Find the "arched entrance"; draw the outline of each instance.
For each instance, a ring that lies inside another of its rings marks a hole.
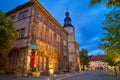
[[[49,60],[48,65],[49,71],[49,75],[53,75],[54,73],[58,73],[58,56],[59,58],[58,53],[52,53],[50,54],[49,55]]]
[[[14,74],[15,69],[16,71],[17,66],[18,62],[17,64],[19,53],[19,52],[18,48],[15,47],[13,48],[9,51],[7,58],[8,56],[7,67],[7,71],[5,72],[10,73]]]
[[[68,60],[67,56],[64,56],[63,59],[63,72],[68,72],[69,71],[68,68],[69,70],[68,65]]]

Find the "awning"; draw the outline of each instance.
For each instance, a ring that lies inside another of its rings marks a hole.
[[[34,45],[30,45],[30,49],[38,49],[38,46]]]

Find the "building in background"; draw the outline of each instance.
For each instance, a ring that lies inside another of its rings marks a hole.
[[[98,56],[92,56],[89,63],[90,65],[89,64],[90,69],[95,70],[107,70],[108,66],[108,64],[102,60],[104,60],[104,55],[100,55]]]
[[[41,4],[36,0],[31,0],[31,1],[19,6],[12,10],[7,13],[6,15],[12,19],[17,28],[17,31],[19,34],[16,41],[14,43],[14,47],[7,53],[6,54],[6,59],[7,59],[6,63],[5,72],[9,74],[12,74],[10,73],[20,76],[27,76],[30,74],[34,75],[35,73],[38,77],[41,73],[42,74],[48,75],[47,74],[51,75],[56,73],[65,72],[74,72],[78,71],[77,68],[78,68],[80,64],[78,60],[79,58],[79,51],[78,47],[79,47],[78,43],[75,42],[75,38],[74,29],[76,29],[72,26],[70,17],[69,16],[69,12],[67,12],[65,13],[66,17],[65,16],[64,22],[65,22],[63,27],[59,24]]]

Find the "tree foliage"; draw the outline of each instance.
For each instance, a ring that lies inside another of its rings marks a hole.
[[[120,0],[91,0],[90,2],[90,6],[94,5],[94,4],[103,2],[104,3],[106,7],[110,7],[115,6],[116,7],[120,7]]]
[[[4,15],[0,9],[0,50],[1,52],[6,49],[10,48],[13,44],[13,43],[16,39],[17,35],[16,28],[17,27],[13,26],[13,24],[12,20],[6,17],[5,14]]]
[[[89,61],[88,52],[86,49],[82,49],[79,53],[80,53],[80,61],[81,65],[89,65]]]
[[[120,64],[120,10],[115,9],[113,10],[108,14],[106,14],[106,17],[104,22],[103,23],[104,37],[101,39],[100,48],[104,50],[106,54],[105,57],[105,61],[107,61],[109,65],[114,66],[116,66]]]
[[[108,50],[110,51],[106,52],[104,61],[109,63],[108,64],[108,65],[113,66],[118,66],[120,63],[120,54],[117,54],[119,53],[112,50]]]

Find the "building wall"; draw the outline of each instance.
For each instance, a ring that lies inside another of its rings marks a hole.
[[[14,70],[14,74],[21,76],[24,75],[22,74],[27,72],[27,64],[28,48],[29,44],[27,43],[30,43],[30,31],[31,25],[30,27],[31,23],[31,19],[32,13],[31,14],[32,10],[32,6],[28,6],[23,9],[18,10],[13,13],[8,15],[8,17],[9,17],[14,21],[14,25],[16,26],[18,34],[17,40],[15,41],[13,45],[14,45],[14,47],[18,49],[18,55],[14,57],[8,58],[7,61],[8,59],[8,63],[6,63],[6,68],[8,73],[9,72],[13,72]],[[10,65],[12,67],[14,68],[11,68],[8,66],[7,65]],[[12,53],[14,52],[15,55],[16,53],[14,50]],[[9,54],[9,53],[12,49],[8,52],[8,56]],[[14,59],[16,59],[16,62],[14,62]]]
[[[75,41],[76,51],[77,62],[76,65],[77,63],[76,67],[76,71],[80,71],[81,70],[80,63],[80,59],[79,48],[79,44],[76,42]]]
[[[19,54],[17,59],[17,62],[10,63],[10,65],[12,65],[12,68],[15,64],[18,65],[14,68],[13,68],[16,75],[24,75],[28,74],[31,70],[31,60],[32,50],[30,49],[30,45],[32,44],[38,46],[38,50],[35,50],[35,55],[36,59],[35,65],[36,71],[38,71],[44,74],[47,74],[50,68],[54,70],[54,72],[61,72],[65,70],[63,69],[68,69],[68,33],[64,30],[60,24],[48,15],[48,12],[44,11],[44,10],[43,6],[41,9],[38,5],[32,4],[28,6],[24,6],[24,8],[20,8],[8,15],[8,17],[10,17],[14,20],[14,24],[16,25],[18,33],[19,33],[18,37],[14,44],[14,47],[17,48]],[[6,69],[13,71],[11,67],[11,70],[9,67]],[[9,63],[9,60],[8,61]]]
[[[32,23],[33,21],[32,30],[32,34],[34,34],[36,38],[37,42],[36,40],[37,43],[35,44],[39,46],[39,49],[43,49],[47,52],[48,56],[49,59],[50,57],[51,59],[52,55],[56,55],[59,56],[55,58],[57,59],[54,58],[52,63],[54,63],[54,65],[53,65],[56,69],[54,70],[63,70],[64,66],[63,63],[63,59],[66,54],[67,56],[68,51],[67,53],[67,34],[63,32],[64,31],[60,29],[49,17],[36,6],[34,6],[34,15],[32,19],[33,20]],[[58,64],[59,63],[61,64]]]
[[[76,50],[77,49],[75,45],[75,37],[74,28],[70,26],[64,27],[64,29],[69,33],[68,38],[68,47],[69,61],[69,66],[70,72],[75,72],[76,71],[77,63],[77,57],[76,59],[77,55]]]
[[[95,68],[95,70],[102,69],[106,69],[108,66],[109,65],[105,62],[103,62],[105,56],[104,55],[100,55],[98,56],[92,56],[90,60],[90,68],[94,70]]]
[[[105,69],[107,68],[107,63],[106,63],[102,61],[90,61],[90,67],[92,70]]]

